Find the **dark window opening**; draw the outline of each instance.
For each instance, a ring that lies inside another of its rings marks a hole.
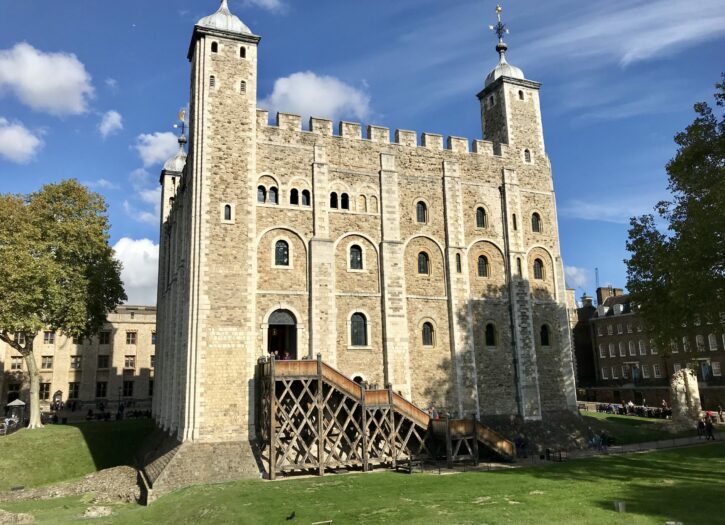
[[[338,207],[338,197],[337,193],[333,192],[332,192],[330,196],[330,208],[333,209],[337,209]]]
[[[489,273],[489,265],[488,260],[485,256],[481,255],[478,259],[478,277],[488,277]]]
[[[361,313],[354,313],[351,318],[351,346],[367,346],[368,343],[367,338],[367,324],[366,317]]]
[[[520,91],[519,89],[518,94],[520,100],[524,100],[524,93],[521,89]]]
[[[283,240],[278,240],[275,245],[275,266],[289,266],[289,246],[287,242]]]
[[[217,53],[218,51],[218,43],[216,42],[212,42],[211,47],[211,52],[213,53]]]
[[[246,48],[244,47],[240,47],[240,58],[246,58]]]
[[[215,87],[215,76],[211,75],[209,81],[209,86],[211,87]]]
[[[263,186],[258,186],[257,199],[258,203],[264,203],[266,200],[266,188]]]
[[[543,325],[541,326],[540,337],[540,342],[542,346],[549,346],[550,344],[550,334],[548,325]]]
[[[536,259],[534,262],[534,278],[538,280],[542,280],[544,277],[544,267],[543,263],[540,259]]]
[[[429,274],[430,272],[429,258],[428,254],[424,252],[420,252],[418,256],[418,274]]]
[[[485,328],[485,340],[486,346],[496,346],[496,337],[495,328],[492,323],[488,323]]]
[[[240,91],[241,93],[245,93],[246,91],[246,83],[245,81],[241,81],[240,84]]]
[[[535,212],[532,216],[532,231],[535,232],[541,232],[541,219],[539,214]]]
[[[517,229],[517,219],[516,214],[513,214],[512,218],[513,226],[513,230],[516,231]]]
[[[481,207],[479,207],[476,211],[476,226],[479,228],[485,228],[487,225],[487,215],[485,209]]]
[[[232,211],[231,206],[228,204],[224,206],[224,220],[227,221],[231,221],[232,215]]]
[[[434,334],[434,330],[432,324],[429,322],[424,322],[422,330],[422,340],[423,346],[433,346]]]
[[[461,255],[460,254],[456,254],[456,267],[457,273],[461,273],[462,271]]]
[[[276,187],[272,187],[269,189],[268,198],[268,202],[272,203],[273,204],[278,204],[278,191]]]
[[[304,206],[309,206],[311,201],[310,200],[310,192],[307,190],[303,190],[302,193],[301,204]]]
[[[357,245],[353,245],[350,249],[350,269],[363,270],[363,262],[362,251],[361,247]]]
[[[531,161],[531,154],[530,150],[526,149],[525,150],[524,152],[525,162],[530,163]]]
[[[425,203],[420,200],[416,205],[416,218],[418,223],[427,223],[427,207]]]
[[[299,191],[296,189],[292,189],[290,193],[290,204],[293,205],[298,205],[299,203]]]
[[[348,194],[342,192],[341,197],[341,201],[340,203],[341,209],[349,210],[349,198]]]

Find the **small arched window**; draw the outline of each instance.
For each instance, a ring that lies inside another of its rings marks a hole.
[[[275,244],[275,266],[289,266],[289,246],[287,242],[283,240],[278,240]]]
[[[489,273],[489,266],[488,259],[484,255],[480,255],[478,259],[478,277],[488,277]]]
[[[518,91],[519,100],[524,100],[524,92],[521,90]]]
[[[211,75],[209,79],[209,86],[211,87],[215,87],[215,76]]]
[[[352,245],[350,248],[350,268],[356,270],[363,270],[363,261],[362,250],[360,246],[356,245]]]
[[[430,273],[430,269],[429,258],[428,254],[424,252],[420,252],[418,255],[418,273],[421,274],[426,274],[426,275]]]
[[[522,267],[521,258],[517,258],[517,273],[519,277],[522,275]]]
[[[212,42],[211,45],[211,52],[213,53],[217,53],[218,51],[218,43],[216,42]]]
[[[260,203],[264,203],[266,200],[266,189],[265,187],[260,185],[259,187],[258,185],[257,201]]]
[[[539,214],[538,213],[534,213],[533,212],[531,221],[532,225],[532,231],[537,233],[541,232],[541,218]]]
[[[242,93],[246,93],[246,82],[242,80],[240,83],[240,92]]]
[[[298,205],[299,203],[299,191],[296,189],[292,189],[290,193],[290,204],[293,205]]]
[[[543,262],[539,259],[535,259],[534,264],[534,278],[538,280],[543,280],[544,276],[544,267]]]
[[[541,326],[540,335],[540,342],[541,346],[550,346],[550,333],[549,326],[545,324]]]
[[[338,196],[336,192],[332,192],[330,195],[330,208],[333,209],[337,209],[338,207]]]
[[[456,260],[456,269],[457,273],[461,273],[462,272],[462,268],[461,255],[457,253],[455,258]]]
[[[489,98],[489,107],[492,107],[495,103],[495,99],[493,95],[492,94]]]
[[[370,199],[370,211],[374,213],[377,213],[378,209],[378,200],[376,196],[371,196]]]
[[[476,211],[476,228],[485,228],[487,225],[487,215],[485,209],[482,207],[478,207]]]
[[[365,195],[359,195],[357,198],[357,211],[360,212],[367,212],[367,200]]]
[[[278,204],[278,190],[276,187],[272,187],[269,189],[268,196],[268,202],[272,203],[273,204]]]
[[[422,329],[422,342],[423,346],[434,346],[434,332],[433,325],[429,322],[424,322]]]
[[[224,207],[224,220],[226,221],[230,221],[232,217],[232,210],[230,205],[226,204]]]
[[[526,164],[527,163],[531,163],[531,153],[529,149],[525,149],[524,152],[524,156]]]
[[[343,193],[342,192],[340,201],[341,209],[349,210],[349,197],[347,193]]]
[[[517,229],[517,218],[516,214],[513,214],[512,216],[513,230],[516,231]]]
[[[302,195],[301,204],[304,206],[309,206],[310,204],[310,193],[307,189],[302,191]]]
[[[367,321],[364,314],[357,312],[352,315],[351,320],[351,346],[367,346],[368,343],[367,338]]]
[[[418,223],[427,223],[427,207],[425,203],[419,200],[416,205],[416,219]]]
[[[488,323],[485,328],[485,345],[491,347],[496,346],[496,334],[495,327],[492,323]]]
[[[241,48],[240,46],[240,58],[246,58],[246,49],[243,45]]]

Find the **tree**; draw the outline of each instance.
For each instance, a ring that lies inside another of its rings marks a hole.
[[[632,299],[640,308],[641,315],[654,328],[658,345],[665,353],[669,351],[670,341],[682,334],[683,328],[692,331],[701,323],[713,322],[716,327],[720,323],[725,295],[725,117],[720,109],[719,120],[708,103],[702,102],[694,105],[697,118],[685,129],[674,137],[679,150],[666,167],[672,200],[658,203],[655,208],[657,215],[666,225],[667,232],[660,231],[654,214],[631,218],[627,248],[632,257],[625,261],[627,267],[627,286]],[[714,96],[718,108],[725,106],[725,73],[722,82],[715,85],[717,90]]]
[[[105,200],[99,195],[89,191],[74,179],[48,185],[29,195],[0,194],[0,323],[0,338],[23,356],[28,370],[30,383],[30,403],[29,428],[41,427],[39,399],[40,380],[33,345],[35,335],[42,329],[58,330],[67,335],[82,338],[97,333],[105,321],[107,314],[126,298],[120,277],[121,263],[115,259],[109,240]]]

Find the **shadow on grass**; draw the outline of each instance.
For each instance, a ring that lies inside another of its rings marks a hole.
[[[153,420],[148,418],[119,421],[78,423],[69,425],[78,428],[84,439],[96,468],[98,470],[124,465],[134,466],[136,461],[135,456],[137,451],[155,427]]]

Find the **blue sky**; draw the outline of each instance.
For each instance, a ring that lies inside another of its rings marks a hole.
[[[563,256],[570,286],[594,292],[594,268],[599,267],[601,283],[625,285],[624,250],[628,217],[649,211],[658,200],[667,197],[664,165],[675,153],[672,136],[693,120],[692,104],[710,99],[725,64],[725,4],[721,1],[614,0],[593,2],[518,0],[504,3],[504,21],[510,25],[508,61],[522,68],[527,78],[543,83],[541,97],[546,147],[553,166]],[[74,176],[107,197],[114,246],[125,265],[124,276],[131,302],[154,302],[158,230],[158,175],[163,159],[175,150],[172,125],[179,109],[188,103],[189,67],[186,54],[194,22],[217,9],[217,0],[127,0],[123,2],[24,0],[0,0],[0,192],[30,192],[49,182]],[[429,0],[342,2],[335,0],[230,0],[230,7],[261,39],[259,61],[259,104],[275,109],[478,139],[481,131],[477,94],[497,59],[494,37],[486,27],[495,21],[495,2],[485,0],[445,2]]]

